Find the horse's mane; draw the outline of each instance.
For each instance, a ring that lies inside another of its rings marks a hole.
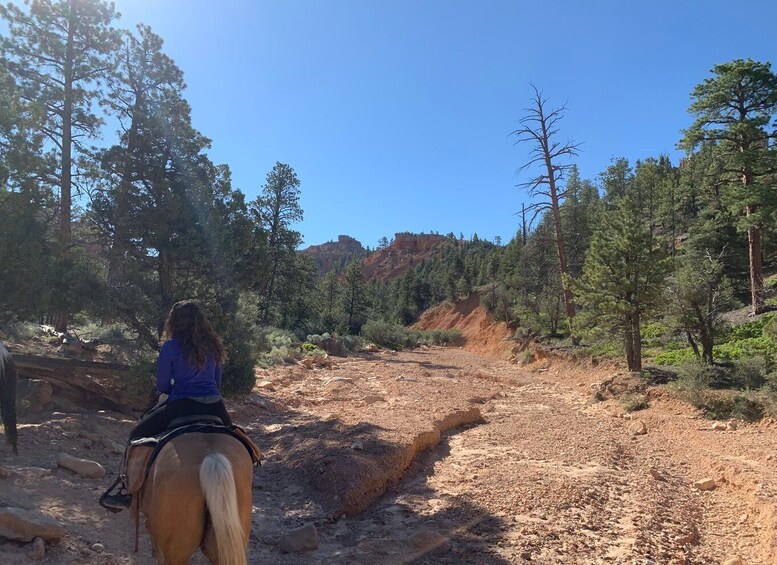
[[[15,454],[18,454],[17,441],[16,396],[17,369],[9,351],[1,342],[0,345],[0,413],[7,441],[12,447]]]

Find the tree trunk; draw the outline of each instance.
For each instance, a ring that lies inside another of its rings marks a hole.
[[[761,314],[765,310],[764,287],[763,262],[762,249],[762,232],[760,226],[753,225],[748,230],[748,243],[750,275],[751,305],[753,315]],[[747,206],[747,217],[752,214],[752,206]]]
[[[641,343],[640,316],[639,312],[633,312],[627,316],[624,326],[625,334],[625,345],[628,370],[632,372],[641,372],[642,368],[641,355]]]
[[[164,331],[164,325],[168,310],[173,306],[173,262],[169,252],[165,250],[159,252],[158,274],[159,278],[160,292],[162,311],[158,326],[158,336],[160,339]]]
[[[68,27],[66,49],[63,73],[63,91],[64,97],[61,117],[62,121],[60,197],[60,252],[62,259],[66,262],[70,254],[72,210],[72,136],[73,88],[74,35],[76,23],[74,19],[74,8],[71,1],[70,15],[68,19]],[[64,309],[55,315],[55,327],[57,331],[66,332],[68,323],[68,313]]]
[[[701,359],[702,357],[701,353],[696,342],[693,338],[691,332],[686,330],[686,334],[687,340],[693,351],[697,359]]]
[[[276,257],[273,261],[273,265],[265,294],[265,302],[262,309],[262,313],[260,323],[265,326],[268,323],[270,314],[270,304],[274,294],[274,290],[277,273],[278,264],[280,260]]]
[[[634,349],[632,328],[630,315],[627,315],[623,321],[624,339],[624,347],[626,355],[627,366],[630,371],[633,370],[634,362]]]
[[[574,335],[573,324],[573,320],[575,313],[575,306],[572,292],[565,279],[568,271],[566,251],[562,228],[562,222],[560,212],[560,208],[555,181],[555,175],[548,150],[546,148],[545,161],[548,174],[548,181],[551,200],[551,206],[555,230],[555,235],[560,272],[562,279],[563,294],[570,335],[575,344],[578,340]]]
[[[641,317],[639,309],[632,314],[632,330],[634,349],[635,361],[635,365],[632,371],[641,372],[642,368],[641,345]]]
[[[751,312],[753,316],[762,313],[765,305],[764,292],[762,242],[762,235],[761,226],[755,224],[751,224],[748,229],[748,242],[751,298]],[[742,181],[745,194],[748,194],[753,183],[753,171],[748,167],[744,167],[742,171]],[[756,211],[756,205],[748,204],[745,209],[746,218],[750,219]],[[747,151],[750,147],[744,144],[740,149],[741,153]]]

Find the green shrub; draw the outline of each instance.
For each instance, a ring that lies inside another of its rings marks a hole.
[[[315,344],[306,342],[302,344],[302,348],[303,352],[310,353],[318,352],[322,350],[316,345]]]
[[[258,365],[264,368],[267,368],[294,359],[297,354],[301,351],[301,346],[293,332],[272,327],[267,327],[260,330],[258,352]]]
[[[619,358],[623,356],[623,344],[615,341],[599,341],[588,346],[588,351],[590,355],[596,357],[615,358]]]
[[[361,337],[365,340],[379,346],[394,349],[412,348],[421,345],[438,345],[443,346],[458,343],[463,339],[462,333],[457,329],[437,329],[425,331],[412,330],[403,326],[380,321],[369,320],[362,328]]]
[[[310,334],[306,336],[306,341],[315,345],[318,346],[326,339],[328,339],[331,337],[329,333],[325,333],[320,335],[318,334]]]
[[[767,375],[766,384],[762,388],[760,392],[765,414],[774,418],[777,418],[777,374],[773,373]]]
[[[223,369],[222,384],[222,391],[224,395],[246,394],[251,391],[255,383],[255,369],[258,360],[257,345],[260,339],[250,318],[243,311],[239,310],[224,320],[220,329],[227,352],[228,357]]]
[[[641,336],[644,342],[657,342],[671,333],[669,328],[665,324],[659,323],[649,323],[643,325],[641,328]]]
[[[536,354],[530,351],[526,350],[519,355],[518,361],[521,365],[525,365],[530,364],[536,361]]]
[[[777,340],[777,316],[772,315],[769,319],[764,326],[763,331],[763,335],[767,336],[774,340]],[[771,305],[777,305],[777,297],[773,297],[774,303]]]
[[[709,395],[709,387],[713,379],[713,376],[710,368],[696,361],[688,361],[681,363],[678,367],[678,379],[672,383],[671,387],[679,397],[688,402],[697,408],[703,408]]]
[[[777,354],[777,344],[774,340],[767,336],[761,335],[762,336],[733,339],[714,347],[713,352],[714,359],[732,360],[730,361],[751,357],[763,357],[773,360]]]
[[[363,348],[366,342],[362,337],[353,335],[345,335],[337,339],[339,342],[347,351],[357,351],[362,348]]]
[[[734,384],[735,388],[744,389],[757,389],[762,387],[767,382],[767,378],[772,369],[773,364],[770,359],[762,356],[742,357],[734,363],[733,374],[734,372]]]
[[[454,328],[450,329],[435,329],[426,331],[416,332],[418,336],[417,340],[419,344],[445,346],[461,342],[463,338],[463,335],[460,330]]]
[[[15,340],[22,341],[30,340],[33,337],[41,335],[41,331],[38,325],[33,323],[16,321],[16,322],[5,324],[0,327],[0,335],[5,335]]]
[[[96,339],[105,344],[121,344],[133,340],[135,333],[122,323],[104,324],[93,322],[89,322],[78,329],[77,333],[80,338],[85,340]]]
[[[768,326],[775,317],[775,314],[766,314],[764,316],[741,325],[732,327],[729,331],[727,337],[727,341],[734,340],[739,340],[760,337],[764,335],[764,328]]]
[[[155,356],[147,352],[134,357],[128,372],[122,379],[123,392],[127,395],[134,408],[144,408],[149,405],[156,389],[155,385],[156,363],[157,361]]]
[[[653,360],[656,365],[673,365],[678,366],[687,363],[695,363],[697,358],[691,347],[664,351],[656,355]]]
[[[757,400],[749,396],[741,394],[732,395],[722,394],[719,393],[708,397],[703,408],[706,416],[711,419],[729,419],[734,418],[749,421],[758,421],[763,415],[763,405]]]
[[[364,339],[374,343],[379,346],[394,349],[399,349],[416,346],[417,342],[413,332],[402,326],[385,322],[369,320],[362,328],[361,334]]]
[[[649,408],[649,404],[646,396],[642,395],[626,395],[622,400],[622,404],[625,411],[629,413]]]

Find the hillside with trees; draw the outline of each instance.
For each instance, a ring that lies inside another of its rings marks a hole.
[[[112,4],[92,1],[36,3],[34,11],[5,4],[0,11],[8,30],[0,37],[0,245],[0,320],[5,327],[28,323],[50,323],[60,331],[91,326],[97,334],[114,331],[133,343],[139,358],[152,358],[158,346],[165,314],[178,299],[200,300],[226,342],[231,357],[224,376],[228,391],[250,390],[255,363],[280,342],[305,342],[310,335],[359,336],[367,324],[411,325],[430,307],[479,295],[494,317],[518,333],[625,359],[630,370],[641,371],[644,361],[675,366],[691,360],[710,367],[722,362],[751,388],[771,385],[777,345],[777,320],[773,315],[777,214],[777,77],[768,62],[736,60],[696,71],[700,81],[689,97],[688,128],[669,142],[686,150],[679,163],[662,154],[647,155],[634,162],[615,157],[596,178],[582,178],[574,161],[579,145],[566,139],[563,107],[554,107],[538,88],[512,141],[532,149],[528,162],[521,163],[516,200],[528,194],[533,204],[521,208],[514,238],[507,242],[453,235],[396,234],[392,242],[384,237],[372,253],[350,237],[340,236],[340,251],[325,243],[298,253],[303,237],[296,229],[304,214],[299,201],[306,184],[289,163],[278,162],[270,171],[255,171],[259,196],[251,201],[232,182],[229,165],[212,161],[208,136],[193,126],[183,73],[164,49],[164,40],[143,24],[131,31],[120,27]],[[732,324],[732,311],[746,307],[751,317]]]

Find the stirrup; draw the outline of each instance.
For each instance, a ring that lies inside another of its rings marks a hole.
[[[123,487],[125,484],[126,475],[121,474],[116,479],[100,497],[98,503],[104,508],[115,513],[131,507],[132,494],[121,494],[121,487],[118,493],[113,494],[113,492],[119,484]]]

